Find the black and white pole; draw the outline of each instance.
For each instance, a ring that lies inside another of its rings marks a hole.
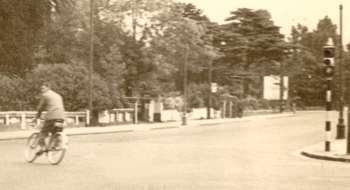
[[[331,147],[331,125],[330,112],[332,109],[332,81],[334,73],[334,63],[335,49],[334,44],[331,38],[329,38],[327,44],[323,47],[324,53],[323,51],[324,55],[323,61],[324,65],[324,74],[326,81],[326,113],[325,132],[326,132],[325,139],[325,151],[330,151]]]
[[[327,85],[326,94],[326,114],[325,131],[326,132],[325,139],[325,151],[330,151],[331,145],[331,127],[330,112],[332,108],[332,94],[331,85],[332,81],[327,79],[326,81]]]

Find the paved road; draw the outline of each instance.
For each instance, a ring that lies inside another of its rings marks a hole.
[[[20,140],[0,142],[1,157],[0,162],[0,189],[9,190],[122,190],[179,190],[213,190],[217,189],[280,190],[324,190],[348,189],[350,185],[350,164],[309,159],[298,155],[297,150],[323,140],[324,134],[324,113],[309,113],[289,117],[236,122],[230,124],[149,131],[71,137],[71,143],[69,151],[64,161],[58,166],[50,166],[44,157],[33,164],[24,163],[22,152],[24,141]]]

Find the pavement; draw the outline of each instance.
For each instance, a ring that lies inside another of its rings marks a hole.
[[[325,142],[320,142],[311,146],[306,147],[299,152],[304,156],[311,158],[323,160],[333,161],[346,162],[350,162],[350,154],[347,154],[347,140],[345,139],[341,139],[339,140],[335,140],[331,141],[330,151],[325,152]]]
[[[195,120],[187,120],[187,125],[182,125],[181,121],[173,122],[148,123],[132,124],[127,124],[111,126],[107,126],[101,127],[102,126],[82,127],[73,127],[65,128],[65,132],[68,136],[87,135],[101,134],[112,133],[135,132],[140,131],[159,130],[164,129],[206,126],[244,121],[257,121],[260,119],[266,119],[282,117],[289,117],[294,115],[291,113],[275,113],[277,114],[247,116],[240,118],[211,119]],[[320,142],[318,143],[304,148],[299,151],[300,154],[307,157],[316,159],[334,161],[346,162],[350,162],[350,154],[346,154],[347,143],[345,138],[340,140],[333,140],[331,143],[331,151],[326,152],[324,142]],[[27,130],[9,131],[0,132],[0,141],[16,140],[21,139],[25,139],[29,137],[31,133],[39,130],[35,129],[25,129]]]

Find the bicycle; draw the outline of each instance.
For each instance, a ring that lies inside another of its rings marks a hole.
[[[25,158],[28,163],[32,163],[33,162],[40,156],[44,154],[48,157],[49,162],[53,165],[56,165],[60,163],[63,159],[67,150],[68,140],[68,138],[64,133],[53,130],[53,132],[50,132],[46,138],[40,143],[40,139],[41,139],[39,131],[32,133],[28,138],[26,143],[25,154]],[[64,127],[58,125],[63,125],[63,123],[59,122],[55,122],[54,130],[58,128],[56,127]],[[40,124],[39,122],[35,124],[34,124],[33,128],[39,128]]]

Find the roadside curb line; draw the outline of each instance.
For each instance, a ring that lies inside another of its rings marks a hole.
[[[86,132],[72,133],[66,133],[67,136],[77,136],[90,135],[107,134],[118,133],[122,133],[133,132],[137,130],[127,129],[123,129],[125,130],[119,130],[101,131]],[[30,135],[31,133],[28,135],[26,135],[14,137],[8,137],[0,138],[0,142],[3,141],[19,140],[23,140],[27,139]]]
[[[126,129],[124,130],[119,130],[103,131],[88,132],[76,133],[66,133],[68,137],[69,136],[76,136],[91,135],[105,134],[120,133],[134,132],[135,130],[130,129]]]
[[[306,157],[322,160],[334,161],[343,162],[350,162],[350,159],[346,158],[335,157],[322,155],[315,154],[309,153],[305,151],[301,151],[300,154]]]
[[[159,127],[153,127],[148,130],[156,130],[171,129],[180,128],[180,126],[176,125],[177,126],[173,126]]]

